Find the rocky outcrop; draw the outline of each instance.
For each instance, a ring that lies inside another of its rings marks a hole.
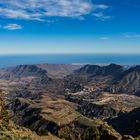
[[[61,138],[63,138],[71,140],[121,140],[122,138],[120,134],[115,131],[115,130],[110,127],[105,125],[101,125],[100,127],[90,127],[82,124],[78,122],[75,122],[66,126],[64,126],[61,128],[60,129],[58,135]]]
[[[110,118],[117,116],[121,114],[121,111],[117,110],[113,108],[108,104],[104,105],[100,105],[91,103],[83,103],[78,109],[79,112],[88,117],[92,117],[90,118],[96,117],[101,119],[105,119]]]

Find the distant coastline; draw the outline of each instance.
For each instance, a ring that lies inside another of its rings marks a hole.
[[[65,64],[82,65],[88,64],[101,65],[107,65],[113,63],[123,65],[139,65],[140,63],[140,54],[20,54],[22,55],[16,54],[18,55],[0,55],[0,68],[9,67],[18,65],[31,64]]]

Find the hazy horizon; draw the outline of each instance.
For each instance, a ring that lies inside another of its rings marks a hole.
[[[127,65],[139,65],[140,63],[140,55],[138,54],[16,54],[14,55],[0,55],[0,68],[15,66],[19,65],[32,64],[79,64],[89,64],[104,65],[108,65],[114,63],[114,64]]]

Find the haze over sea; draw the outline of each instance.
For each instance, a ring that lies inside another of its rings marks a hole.
[[[138,54],[133,55],[131,54],[33,54],[29,55],[30,54],[26,55],[0,55],[0,68],[9,67],[18,65],[29,64],[97,64],[101,65],[113,63],[125,65],[136,65],[140,64],[140,55]]]

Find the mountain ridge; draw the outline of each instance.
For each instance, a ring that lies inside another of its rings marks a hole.
[[[139,66],[132,67],[125,69],[124,66],[113,64],[104,66],[90,65],[80,66],[57,65],[59,66],[53,65],[50,66],[46,63],[43,67],[42,63],[41,65],[21,65],[16,67],[8,68],[0,70],[0,88],[4,95],[4,99],[6,104],[7,110],[11,112],[10,118],[13,122],[21,127],[25,126],[32,131],[36,131],[37,134],[45,136],[47,134],[46,130],[51,134],[62,139],[91,140],[84,138],[88,135],[92,138],[96,138],[96,140],[100,137],[100,140],[106,140],[108,137],[108,140],[121,140],[127,137],[125,134],[129,135],[129,133],[122,133],[122,132],[119,126],[119,121],[121,124],[121,116],[126,115],[130,113],[140,106],[140,97],[137,95],[140,93],[126,92],[117,91],[112,92],[111,87],[115,85],[119,89],[120,85],[116,84],[121,79],[124,83],[122,88],[128,87],[124,79],[128,79],[129,86],[132,87],[136,84],[135,88],[138,92],[137,82],[133,82],[134,80],[139,81]],[[114,120],[118,118],[118,129],[114,124]],[[114,127],[112,129],[107,123],[107,122]],[[139,136],[138,134],[134,136],[131,132],[130,134],[135,137]],[[137,72],[137,75],[134,73]],[[132,90],[130,87],[130,91]],[[121,135],[118,133],[119,131]]]

